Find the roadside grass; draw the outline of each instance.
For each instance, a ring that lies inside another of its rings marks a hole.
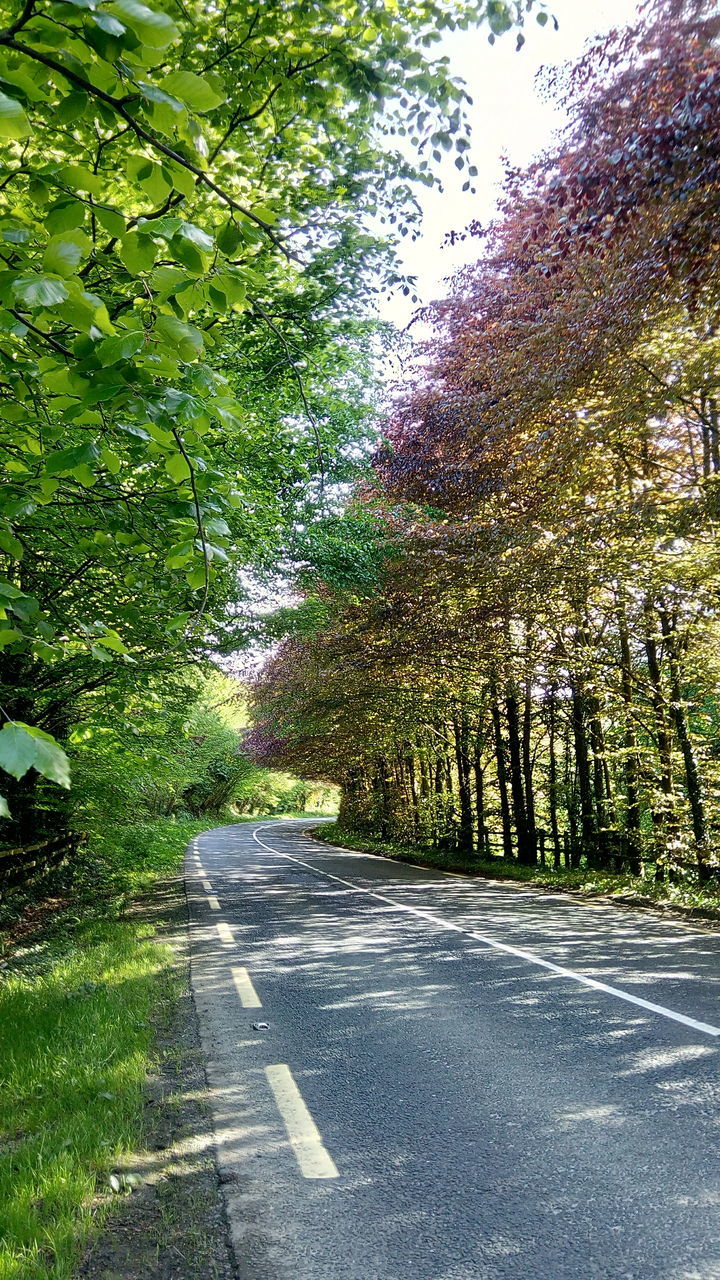
[[[699,886],[688,878],[660,881],[655,880],[654,867],[649,867],[646,875],[612,874],[584,868],[570,870],[524,866],[502,858],[479,860],[422,846],[413,846],[366,836],[358,836],[333,822],[314,832],[316,839],[406,862],[481,878],[503,879],[590,896],[610,896],[622,904],[665,907],[697,918],[720,919],[720,893],[717,887]]]
[[[89,1232],[100,1223],[125,1183],[113,1171],[142,1141],[143,1085],[153,1061],[153,1016],[158,1007],[174,998],[173,953],[154,937],[153,927],[133,917],[132,903],[162,877],[178,871],[188,840],[208,827],[206,822],[165,819],[136,826],[111,829],[81,852],[72,889],[64,893],[57,915],[10,953],[0,972],[0,1280],[69,1280]]]

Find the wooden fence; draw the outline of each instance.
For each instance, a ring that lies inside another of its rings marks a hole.
[[[0,899],[7,897],[22,887],[45,875],[48,871],[61,865],[75,852],[83,837],[76,834],[64,834],[27,847],[0,850]]]

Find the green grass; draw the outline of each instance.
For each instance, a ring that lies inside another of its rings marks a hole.
[[[0,980],[0,1280],[63,1280],[71,1276],[88,1233],[100,1220],[116,1194],[109,1180],[114,1166],[142,1143],[143,1083],[152,1061],[152,1017],[159,1003],[173,997],[172,953],[153,937],[153,927],[122,913],[129,903],[161,877],[178,869],[187,841],[208,824],[167,820],[109,832],[82,854],[72,902],[37,939],[13,952]]]
[[[504,879],[590,895],[613,895],[620,901],[642,905],[653,904],[712,919],[720,918],[720,894],[716,887],[699,887],[691,878],[656,882],[653,867],[649,867],[647,875],[611,874],[585,868],[571,870],[521,866],[517,862],[498,858],[482,861],[421,846],[414,846],[367,836],[358,836],[335,823],[325,825],[314,835],[321,840],[411,863],[481,877]]]

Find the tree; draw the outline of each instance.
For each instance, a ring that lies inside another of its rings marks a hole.
[[[426,52],[446,28],[487,19],[498,32],[523,19],[520,4],[420,0],[403,7],[320,0],[293,10],[238,2],[219,13],[195,3],[168,10],[126,0],[41,3],[28,0],[0,30],[0,132],[6,142],[0,186],[0,365],[2,484],[0,491],[0,560],[7,684],[29,687],[44,662],[62,684],[66,663],[100,664],[115,655],[135,663],[168,651],[195,654],[223,628],[238,566],[272,550],[286,509],[269,495],[313,476],[321,490],[349,415],[336,401],[337,431],[307,388],[310,360],[329,368],[371,282],[394,283],[398,272],[383,243],[364,231],[365,216],[385,208],[392,234],[412,232],[417,217],[411,183],[434,181],[425,150],[454,149],[461,166],[468,146],[462,115],[464,92]],[[31,765],[67,783],[63,754],[10,707],[0,738],[0,761],[19,780]],[[409,139],[415,163],[391,143],[396,131]],[[272,449],[267,439],[279,427],[286,440]]]
[[[454,293],[427,313],[436,324],[411,387],[401,396],[376,463],[376,496],[389,530],[402,532],[372,591],[337,601],[311,652],[296,642],[272,664],[257,697],[279,752],[325,760],[345,789],[344,821],[391,837],[440,840],[462,851],[486,849],[489,838],[527,865],[544,856],[548,836],[555,864],[638,870],[643,860],[677,877],[715,874],[720,817],[713,799],[718,767],[717,480],[718,469],[717,286],[712,266],[720,218],[715,177],[718,50],[702,24],[678,31],[662,16],[653,26],[603,41],[570,77],[574,124],[558,149],[510,180],[502,218],[485,233],[483,258],[458,276]],[[421,805],[432,794],[438,828]]]

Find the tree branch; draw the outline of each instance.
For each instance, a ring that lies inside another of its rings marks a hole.
[[[53,58],[39,52],[7,36],[0,38],[0,43],[59,73],[70,82],[111,107],[129,126],[136,135],[154,149],[192,173],[200,183],[216,193],[224,203],[259,226],[277,248],[289,259],[290,254],[281,240],[266,221],[238,202],[196,165],[157,138],[135,120],[125,107],[125,100],[115,98]]]
[[[24,27],[33,15],[33,12],[35,0],[25,0],[24,6],[18,18],[4,31],[0,33],[0,43],[3,43],[10,39],[20,30]]]

